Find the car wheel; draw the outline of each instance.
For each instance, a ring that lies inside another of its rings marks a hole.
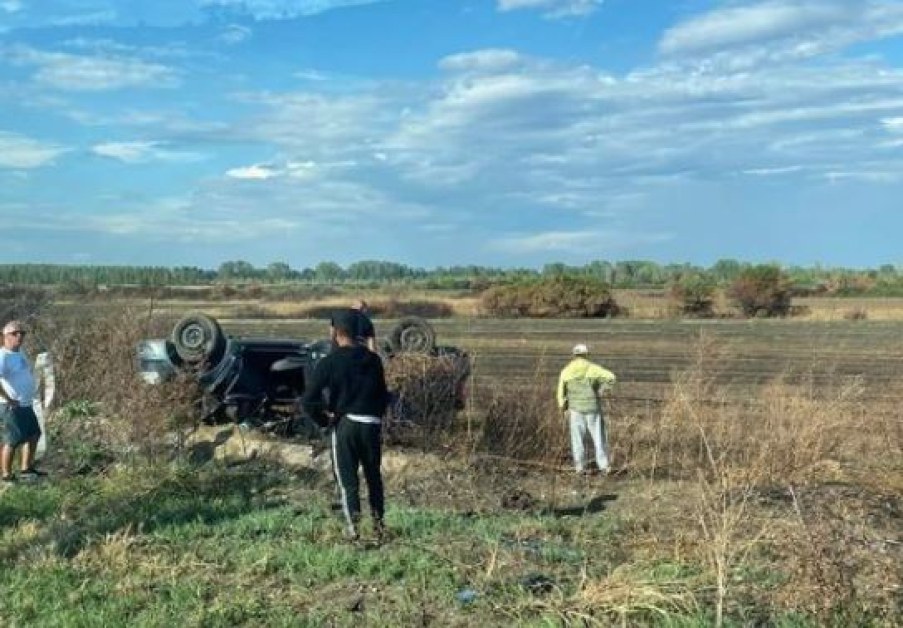
[[[435,330],[425,319],[418,317],[408,317],[400,320],[393,329],[389,336],[389,343],[393,353],[405,352],[430,354],[435,349],[436,335]]]
[[[226,338],[218,322],[212,317],[198,313],[191,313],[179,320],[175,325],[171,334],[171,341],[179,357],[185,362],[191,364],[206,362],[211,366],[216,364],[222,356],[226,345]]]

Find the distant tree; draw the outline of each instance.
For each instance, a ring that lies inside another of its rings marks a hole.
[[[682,315],[707,318],[714,315],[714,307],[716,288],[714,279],[707,275],[698,273],[691,273],[681,277],[672,283],[669,290],[671,298],[675,303]]]
[[[335,283],[344,280],[346,276],[344,269],[335,262],[327,261],[322,261],[314,268],[314,276],[317,281],[328,283]]]
[[[542,270],[542,275],[545,277],[553,277],[559,275],[564,275],[568,273],[569,269],[566,264],[559,262],[545,264]]]
[[[613,284],[614,271],[614,267],[610,262],[602,260],[597,260],[587,264],[587,270],[589,275],[609,284]]]
[[[241,260],[223,262],[220,266],[217,272],[217,280],[221,281],[240,280],[245,280],[254,279],[257,273],[253,265],[246,261]]]
[[[731,259],[720,259],[709,269],[709,273],[715,280],[723,285],[732,282],[740,274],[743,269],[743,264],[737,260]]]
[[[266,269],[266,275],[267,279],[273,282],[282,282],[292,279],[295,273],[287,263],[281,262],[271,262]]]
[[[888,278],[897,278],[897,268],[892,264],[884,264],[879,267],[878,272],[880,276]]]
[[[791,285],[787,277],[780,267],[776,265],[758,265],[744,269],[734,280],[728,290],[728,294],[736,303],[746,317],[766,316],[768,317],[785,316],[790,312],[792,299]]]

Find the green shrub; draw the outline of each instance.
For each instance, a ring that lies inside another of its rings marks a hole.
[[[681,277],[670,286],[670,296],[682,315],[693,316],[703,318],[708,318],[714,316],[714,306],[716,287],[712,279],[702,275],[696,274]]]
[[[764,317],[787,316],[791,310],[792,291],[790,281],[778,265],[758,265],[743,270],[740,274],[732,283],[728,290],[728,294],[735,302],[745,316],[750,317]]]
[[[608,284],[591,277],[576,277],[564,275],[558,275],[550,278],[491,288],[484,292],[481,298],[481,308],[486,315],[498,317],[575,318],[615,317],[621,313]]]

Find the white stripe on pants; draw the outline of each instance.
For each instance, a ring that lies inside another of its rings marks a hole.
[[[342,507],[346,522],[346,530],[348,535],[352,536],[356,536],[357,532],[355,522],[352,518],[348,502],[346,491],[341,479],[341,474],[338,465],[337,440],[336,429],[334,425],[331,431],[331,436],[333,472],[339,490]]]
[[[606,470],[609,466],[606,427],[601,413],[586,413],[570,410],[569,414],[570,422],[570,432],[572,453],[576,469],[580,472],[584,470],[587,463],[584,442],[588,434],[593,441],[597,466],[601,470]]]

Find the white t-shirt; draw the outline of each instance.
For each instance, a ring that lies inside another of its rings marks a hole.
[[[35,380],[31,369],[28,364],[26,357],[21,351],[11,351],[5,348],[0,348],[0,384],[11,399],[15,400],[22,406],[31,406],[35,393]]]

